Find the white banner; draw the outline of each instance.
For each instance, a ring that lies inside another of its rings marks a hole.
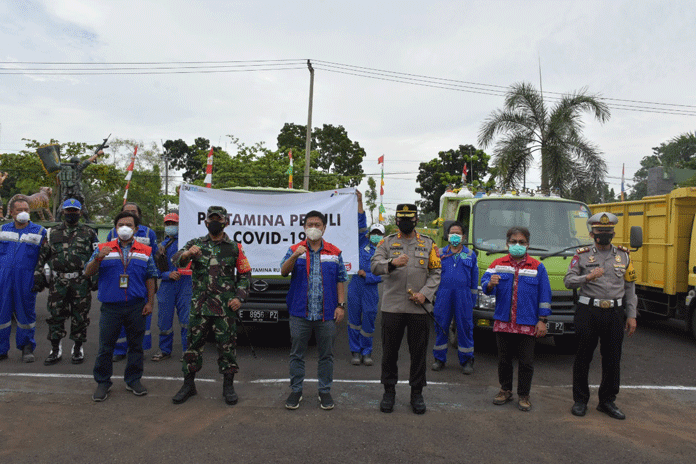
[[[231,239],[241,243],[252,268],[252,275],[279,275],[281,262],[290,246],[305,239],[303,224],[305,214],[315,209],[328,216],[324,239],[341,249],[346,269],[350,274],[359,271],[357,201],[354,187],[330,191],[303,193],[292,193],[286,190],[263,190],[229,191],[184,184],[180,188],[179,222],[179,246],[181,247],[191,239],[206,235],[207,231],[204,222],[208,207],[213,205],[226,207],[231,224],[224,230]]]

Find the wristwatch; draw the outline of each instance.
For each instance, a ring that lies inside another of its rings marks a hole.
[[[542,322],[546,323],[548,320],[548,318],[544,316],[545,317],[539,317],[539,321]]]
[[[338,303],[337,307],[340,307],[345,310],[346,308],[346,303],[344,302],[340,303]]]

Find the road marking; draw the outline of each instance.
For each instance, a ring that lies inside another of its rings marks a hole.
[[[65,378],[86,379],[93,380],[93,375],[77,374],[61,374],[39,373],[0,373],[0,377],[20,377],[43,378]],[[653,390],[682,391],[696,391],[696,386],[677,386],[643,385],[621,385],[620,389]],[[332,383],[361,384],[380,384],[381,380],[364,380],[342,379],[334,379]],[[246,382],[236,382],[240,383],[261,384],[273,384],[290,382],[288,378],[279,378],[275,379],[259,379]],[[143,376],[144,380],[182,381],[182,377],[156,376]],[[428,385],[447,386],[464,386],[464,384],[448,382],[436,382],[428,381]],[[572,388],[572,385],[550,386],[552,385],[534,385],[534,388]],[[214,383],[220,381],[215,379],[200,378],[196,378],[197,381]],[[318,379],[304,379],[304,382],[314,383],[318,383]],[[408,384],[408,380],[400,380],[398,384]],[[600,385],[590,385],[591,388],[598,388]]]

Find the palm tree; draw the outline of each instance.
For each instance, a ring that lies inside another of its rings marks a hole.
[[[543,95],[527,82],[513,84],[506,95],[504,109],[492,112],[479,131],[479,142],[484,148],[493,142],[495,136],[501,136],[495,145],[493,161],[498,170],[500,185],[506,188],[514,187],[522,181],[530,164],[538,155],[541,168],[541,190],[558,189],[561,193],[578,192],[589,188],[599,190],[604,183],[607,168],[605,162],[596,146],[584,138],[581,133],[583,125],[581,118],[581,112],[590,112],[602,124],[611,116],[608,107],[599,97],[586,95],[586,88],[576,93],[563,95],[550,111],[544,101]]]

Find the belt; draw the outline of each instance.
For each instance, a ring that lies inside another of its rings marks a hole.
[[[59,273],[55,271],[52,271],[52,274],[54,277],[68,279],[75,279],[83,275],[81,272],[63,273]]]
[[[592,298],[584,296],[579,296],[578,301],[582,304],[598,307],[605,309],[622,306],[623,300],[624,299],[620,298],[615,300],[611,299],[600,299]]]

